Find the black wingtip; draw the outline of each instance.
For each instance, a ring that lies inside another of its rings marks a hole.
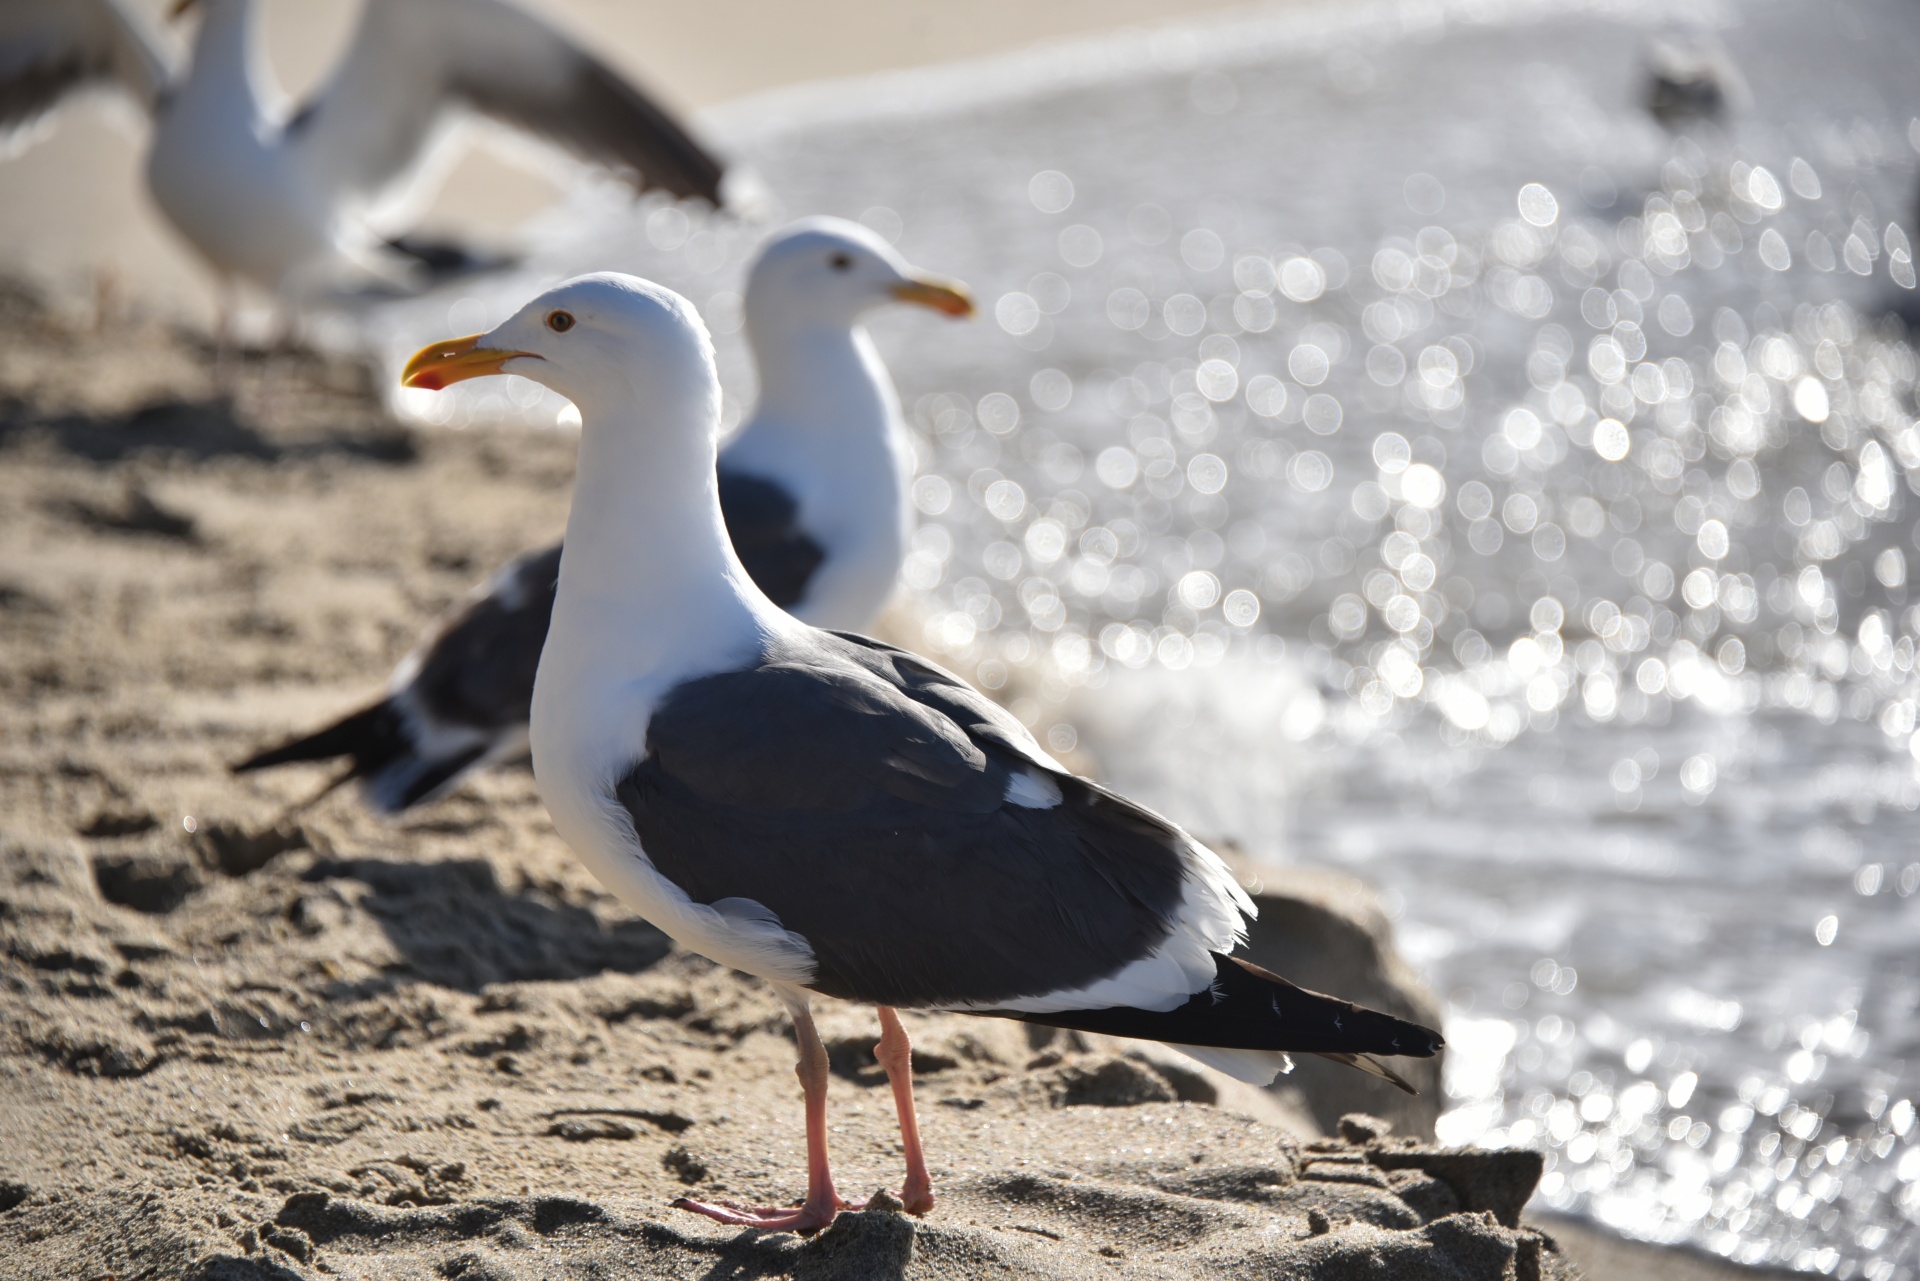
[[[362,709],[319,731],[261,751],[229,768],[233,774],[243,774],[287,764],[330,760],[345,756],[354,758],[353,778],[368,773],[392,757],[403,745],[398,713],[388,702],[384,701]]]
[[[1317,1052],[1319,1057],[1347,1066],[1392,1085],[1410,1096],[1418,1097],[1421,1092],[1401,1075],[1372,1055],[1331,1052]]]
[[[1370,1054],[1420,1058],[1434,1057],[1446,1044],[1439,1032],[1420,1024],[1302,987],[1240,956],[1218,960],[1219,972],[1226,973],[1226,961],[1253,978],[1279,991],[1275,998],[1287,1006],[1297,1006],[1311,1017],[1332,1021],[1334,1030],[1349,1032],[1358,1044],[1338,1048]]]
[[[519,266],[522,258],[518,254],[485,251],[451,240],[444,240],[415,234],[394,237],[385,241],[387,248],[411,260],[425,273],[429,287],[472,276],[507,270]]]
[[[1125,1007],[1034,1013],[994,1010],[985,1013],[1089,1032],[1193,1046],[1320,1054],[1410,1089],[1388,1069],[1375,1070],[1374,1056],[1430,1058],[1445,1044],[1438,1033],[1419,1024],[1299,986],[1247,960],[1215,954],[1215,980],[1175,1010],[1153,1011]]]

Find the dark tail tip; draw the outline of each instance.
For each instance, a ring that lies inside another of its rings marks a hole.
[[[437,285],[468,276],[503,270],[516,266],[520,260],[517,255],[483,252],[457,242],[404,234],[386,241],[388,248],[413,260],[426,274],[431,284]]]
[[[266,749],[230,767],[236,775],[287,764],[351,757],[354,763],[349,778],[372,772],[407,746],[400,716],[388,701],[383,701],[355,713],[315,733]]]
[[[1437,1054],[1445,1043],[1439,1032],[1420,1024],[1301,987],[1245,959],[1235,956],[1218,960],[1222,977],[1231,973],[1227,963],[1256,982],[1275,1012],[1297,1032],[1308,1030],[1327,1044],[1298,1043],[1289,1047],[1311,1052],[1331,1051],[1425,1058]],[[1236,978],[1235,986],[1246,981]]]

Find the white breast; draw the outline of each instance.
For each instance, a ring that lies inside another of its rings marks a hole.
[[[264,136],[250,102],[189,87],[160,115],[148,161],[148,181],[157,204],[182,234],[218,269],[247,278],[269,289],[278,289],[301,273],[322,269],[336,254],[331,218],[324,202],[311,193],[283,150]]]
[[[616,785],[645,753],[647,729],[656,706],[676,684],[737,665],[752,655],[716,646],[672,648],[695,658],[655,666],[636,680],[609,679],[610,674],[646,666],[623,639],[635,633],[602,620],[595,626],[568,625],[563,595],[536,678],[530,735],[537,784],[558,832],[587,867],[626,906],[688,948],[723,965],[778,982],[805,985],[814,975],[814,954],[805,939],[784,929],[770,910],[749,899],[729,899],[710,905],[697,904],[654,867],[615,792]]]

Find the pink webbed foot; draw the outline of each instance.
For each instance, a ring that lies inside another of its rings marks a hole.
[[[672,1202],[673,1208],[701,1215],[725,1224],[771,1231],[790,1231],[808,1235],[828,1227],[842,1208],[859,1208],[840,1201],[827,1205],[806,1204],[799,1207],[748,1207],[725,1201],[705,1202],[683,1197]]]

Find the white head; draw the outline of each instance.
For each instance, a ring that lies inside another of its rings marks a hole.
[[[964,285],[918,271],[878,235],[862,225],[836,218],[815,216],[790,224],[768,240],[748,270],[745,297],[746,322],[756,334],[807,328],[851,328],[866,312],[894,301],[926,306],[952,316],[972,315],[973,303]]]
[[[710,435],[717,430],[719,389],[711,339],[701,318],[689,301],[661,285],[618,273],[599,273],[572,279],[545,292],[490,332],[426,346],[409,361],[401,378],[405,386],[436,390],[475,377],[511,372],[540,383],[575,403],[588,423],[604,418],[628,420],[636,408],[674,406],[700,421]]]

